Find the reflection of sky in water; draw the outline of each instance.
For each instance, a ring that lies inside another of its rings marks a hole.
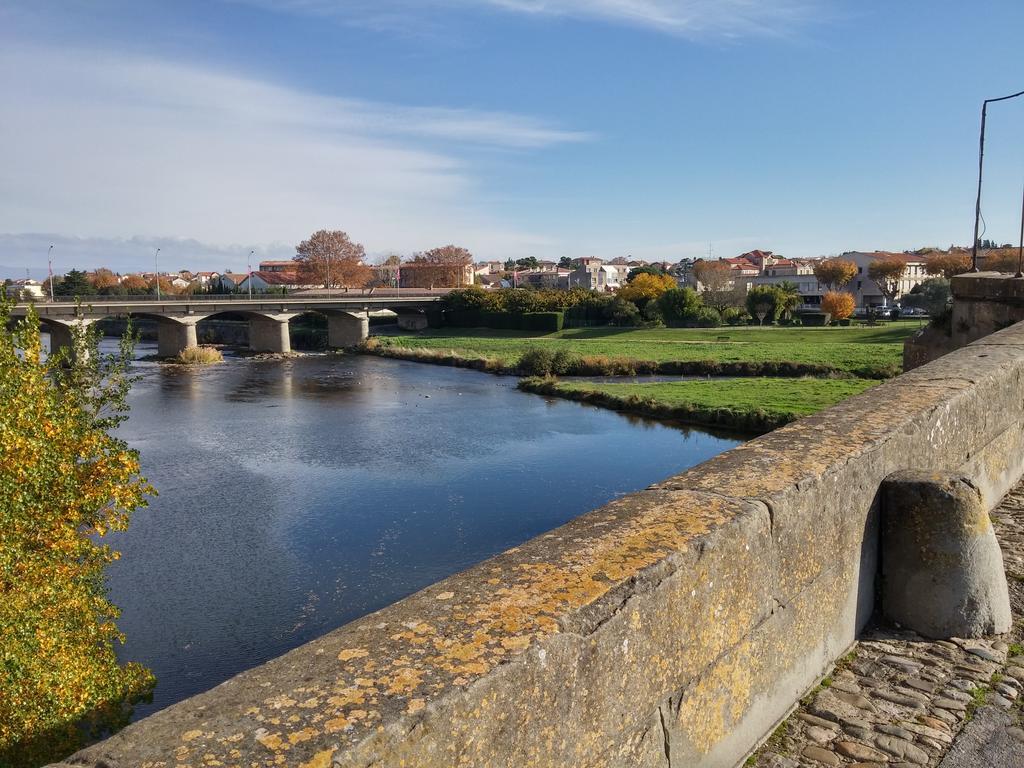
[[[655,424],[576,404],[517,392],[514,379],[443,367],[369,358],[317,356],[283,361],[230,361],[200,370],[141,364],[142,378],[131,393],[132,417],[119,431],[141,453],[144,472],[161,494],[148,509],[136,513],[131,530],[112,539],[124,556],[110,571],[111,597],[124,610],[119,624],[129,639],[120,655],[150,665],[160,680],[151,710],[210,687],[232,675],[593,508],[619,494],[638,489],[727,449],[736,441]]]

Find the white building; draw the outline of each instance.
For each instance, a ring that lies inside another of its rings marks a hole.
[[[44,293],[42,285],[34,280],[27,278],[25,279],[15,280],[6,286],[6,297],[22,300],[34,300],[44,298]]]
[[[896,253],[877,251],[875,252],[849,252],[841,254],[838,258],[854,262],[858,268],[858,273],[844,289],[854,294],[857,307],[884,308],[891,307],[892,303],[882,292],[878,285],[868,276],[869,268],[872,262],[881,259],[894,259],[902,261],[905,265],[896,300],[898,302],[900,297],[910,292],[914,287],[930,277],[926,272],[927,258],[916,254]]]

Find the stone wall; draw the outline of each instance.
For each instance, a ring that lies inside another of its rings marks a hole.
[[[1024,322],[974,343],[813,416],[764,436],[638,493],[622,498],[138,723],[68,760],[78,766],[264,765],[365,767],[553,766],[734,766],[763,738],[853,640],[873,610],[878,559],[878,496],[883,478],[900,469],[953,470],[970,473],[992,506],[1024,473]]]
[[[1024,280],[993,272],[957,275],[950,281],[953,300],[952,315],[948,327],[927,326],[906,342],[904,348],[904,370],[908,371],[994,332],[1024,320]]]

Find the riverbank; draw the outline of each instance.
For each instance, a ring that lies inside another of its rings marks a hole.
[[[642,375],[646,374],[734,376],[844,376],[885,380],[901,372],[903,341],[917,330],[919,323],[903,322],[881,327],[821,328],[640,329],[600,328],[570,329],[542,336],[480,329],[435,330],[425,334],[370,338],[359,351],[377,355],[513,375],[535,375],[551,372],[566,375]],[[522,365],[524,354],[537,351],[561,356],[568,364],[565,370],[550,371],[532,370]]]
[[[761,378],[705,381],[701,380],[647,383],[637,382],[571,382],[550,378],[531,377],[519,381],[519,389],[537,394],[562,398],[653,418],[728,428],[750,433],[765,433],[859,393],[879,382],[867,379]]]

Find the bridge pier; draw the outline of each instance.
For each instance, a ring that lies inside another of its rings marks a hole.
[[[428,320],[426,314],[421,312],[399,312],[397,315],[397,323],[400,329],[416,331],[425,330],[428,326]]]
[[[363,312],[358,314],[340,312],[328,314],[328,346],[332,348],[340,348],[357,346],[367,339],[369,334],[369,319],[367,313]]]
[[[95,321],[88,319],[77,319],[59,320],[47,319],[46,324],[46,329],[49,333],[50,339],[50,354],[54,355],[66,350],[69,362],[86,359],[89,354],[82,344],[83,340],[79,334],[84,331]]]
[[[158,354],[163,357],[175,357],[188,347],[198,345],[196,329],[198,318],[187,318],[183,319],[166,319],[158,322]]]
[[[254,317],[249,320],[249,351],[258,352],[287,353],[291,352],[288,316],[269,316],[258,318]]]

